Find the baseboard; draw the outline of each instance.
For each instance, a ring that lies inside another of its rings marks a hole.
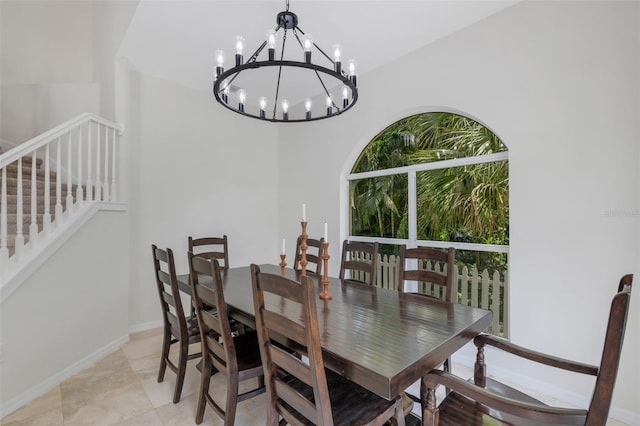
[[[155,320],[157,321],[153,321],[145,323],[133,325],[129,326],[129,333],[131,334],[140,332],[156,328],[159,328],[163,326],[163,321],[161,320]]]
[[[576,407],[588,407],[590,403],[590,398],[581,395],[564,388],[541,381],[526,375],[515,373],[513,371],[497,366],[492,366],[490,375],[508,384],[513,384],[532,391],[564,402]],[[612,405],[608,416],[613,419],[629,425],[640,425],[640,413],[635,412]],[[472,369],[475,362],[475,357],[466,356],[458,353],[454,355],[453,362],[459,362],[463,365],[468,366]]]
[[[128,334],[119,338],[73,364],[36,385],[31,387],[21,394],[3,403],[0,409],[0,419],[8,415],[48,392],[69,378],[91,366],[108,355],[118,350],[121,346],[129,341],[129,336]]]

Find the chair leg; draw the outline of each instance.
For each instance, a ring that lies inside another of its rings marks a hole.
[[[405,415],[403,407],[402,398],[401,396],[396,402],[396,404],[395,415],[393,419],[396,425],[399,426],[405,426]]]
[[[170,345],[171,339],[171,334],[165,327],[162,349],[161,358],[159,370],[157,380],[159,383],[163,381],[167,366],[167,358],[169,354]]]
[[[211,364],[208,360],[204,360],[203,365],[201,376],[201,380],[199,397],[196,414],[195,421],[196,424],[200,424],[202,423],[206,406],[207,400],[206,396],[208,395],[211,377]]]
[[[174,404],[178,403],[180,400],[184,379],[186,371],[186,367],[188,358],[188,342],[185,338],[179,341],[180,345],[180,349],[178,368],[175,391],[173,401]]]
[[[239,380],[237,375],[230,375],[233,377],[227,376],[227,396],[225,418],[225,425],[234,425],[237,407],[239,386]]]

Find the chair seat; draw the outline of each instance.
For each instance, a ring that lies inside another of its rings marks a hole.
[[[523,426],[546,425],[549,423],[542,423],[509,415],[509,414],[494,410],[455,392],[450,392],[439,406],[440,416],[440,420],[439,425],[453,425],[457,426],[474,425],[482,425],[486,426],[495,425],[512,425]],[[485,389],[493,393],[518,401],[541,406],[547,406],[546,404],[514,388],[489,378],[486,378],[486,384]],[[468,381],[473,382],[473,378]]]
[[[379,417],[381,412],[394,409],[395,401],[388,401],[370,392],[358,385],[345,379],[341,376],[329,370],[325,369],[327,383],[330,399],[334,425],[345,425],[354,426],[365,425]],[[290,376],[287,381],[293,387],[304,396],[309,399],[313,399],[313,389],[302,382]],[[315,424],[300,415],[296,417],[305,424],[310,425]]]

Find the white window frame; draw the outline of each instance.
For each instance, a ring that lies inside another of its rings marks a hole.
[[[417,195],[416,178],[417,172],[435,170],[502,161],[508,161],[508,151],[491,154],[431,162],[408,166],[357,173],[351,173],[346,176],[344,192],[346,199],[342,205],[346,207],[343,211],[343,222],[346,226],[347,239],[354,241],[371,242],[377,242],[381,244],[406,245],[411,248],[420,246],[424,247],[441,248],[453,247],[457,250],[464,250],[490,252],[504,253],[508,255],[509,251],[509,245],[486,244],[427,240],[417,240]],[[350,195],[350,182],[356,180],[401,174],[406,174],[408,178],[408,220],[409,226],[407,239],[376,237],[365,237],[350,234],[351,223],[350,215],[351,211],[349,199]]]

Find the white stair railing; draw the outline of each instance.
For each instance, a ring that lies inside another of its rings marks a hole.
[[[118,124],[89,113],[85,113],[54,128],[0,155],[0,174],[2,181],[0,188],[0,281],[10,273],[11,268],[18,267],[22,258],[50,238],[54,238],[57,231],[83,208],[96,202],[118,203],[117,185],[119,180],[117,162],[120,138],[124,128]],[[29,234],[24,235],[26,191],[30,193]],[[31,162],[31,176],[22,176]],[[66,185],[66,197],[63,204],[63,185]],[[38,195],[44,201],[39,209]],[[9,203],[9,198],[15,199],[15,203]],[[50,181],[55,178],[55,185]],[[76,189],[74,197],[73,185]]]

